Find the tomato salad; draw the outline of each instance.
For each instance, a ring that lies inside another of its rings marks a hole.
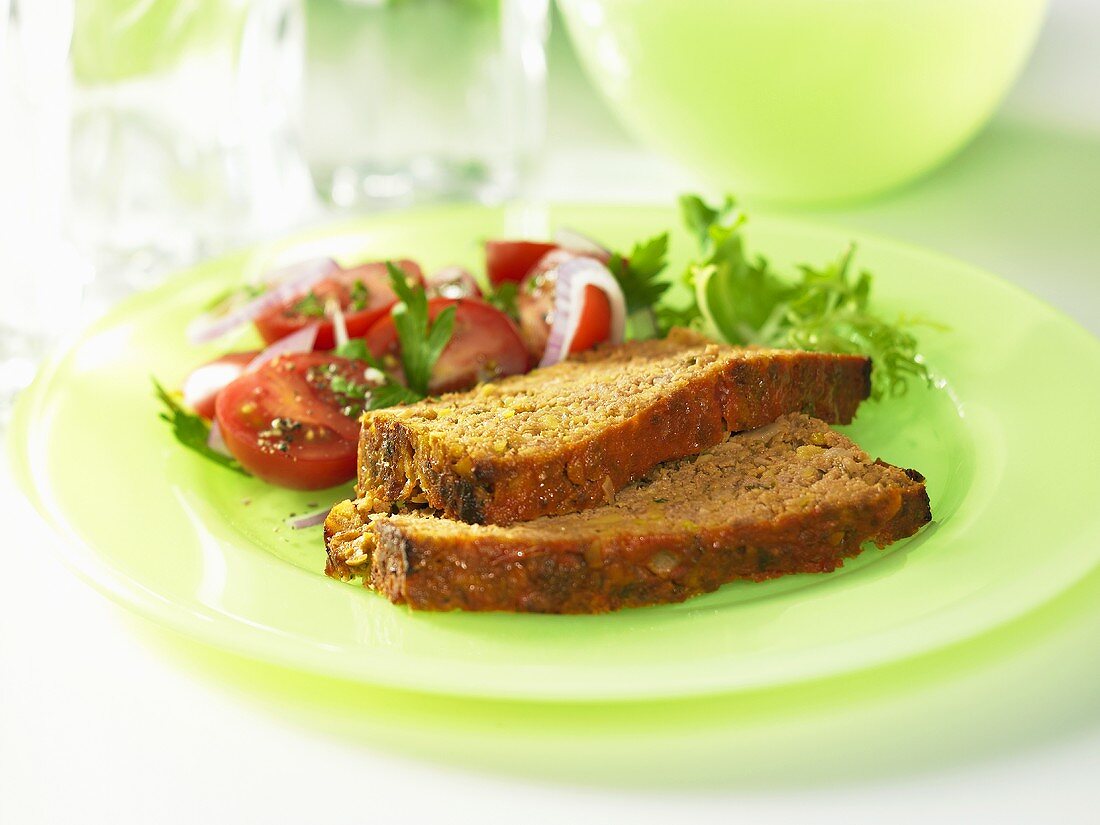
[[[228,353],[197,367],[183,383],[183,408],[173,401],[171,419],[179,435],[181,416],[192,415],[203,422],[188,422],[191,431],[207,433],[200,452],[224,454],[226,463],[275,485],[304,490],[327,488],[354,479],[360,415],[367,410],[471,388],[478,383],[528,371],[604,342],[622,341],[626,304],[618,282],[607,268],[612,254],[574,233],[569,244],[491,239],[485,246],[485,278],[481,281],[461,267],[446,267],[428,278],[414,260],[372,261],[343,267],[328,259],[304,262],[269,276],[263,283],[227,295],[198,322],[193,340],[211,340],[251,322],[268,348]]]
[[[264,350],[230,353],[196,368],[176,395],[156,384],[164,418],[181,444],[228,468],[294,489],[321,489],[354,478],[360,415],[365,411],[411,402],[548,365],[603,342],[622,342],[628,320],[632,338],[658,337],[675,326],[694,326],[727,343],[864,354],[872,357],[872,398],[903,394],[910,380],[932,381],[907,321],[887,322],[870,304],[872,274],[852,268],[854,246],[823,266],[801,265],[793,279],[747,251],[742,232],[747,217],[731,197],[714,206],[693,194],[679,198],[684,225],[699,247],[677,283],[666,276],[669,232],[633,244],[623,256],[578,233],[560,230],[553,241],[491,240],[486,243],[483,276],[452,265],[427,276],[415,260],[371,261],[345,267],[328,258],[307,259],[276,270],[220,299],[189,327],[188,336],[195,344],[213,341],[251,322],[267,345]]]

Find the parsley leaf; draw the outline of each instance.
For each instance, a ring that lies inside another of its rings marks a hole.
[[[485,295],[485,301],[503,312],[518,323],[519,313],[517,304],[518,284],[514,282],[502,282]]]
[[[623,291],[628,314],[643,310],[651,309],[660,299],[671,285],[667,282],[658,280],[658,276],[666,268],[669,237],[667,232],[635,244],[627,257],[617,253],[612,256],[608,267],[619,283]]]
[[[872,359],[872,399],[905,393],[910,378],[930,383],[932,377],[917,351],[917,341],[908,328],[919,322],[902,318],[891,324],[873,311],[870,304],[872,274],[864,271],[854,278],[850,269],[855,247],[850,247],[835,261],[821,268],[801,265],[796,280],[779,275],[763,257],[749,258],[741,231],[747,219],[729,196],[718,208],[711,207],[695,195],[680,198],[685,224],[699,239],[701,257],[687,268],[684,281],[693,288],[693,298],[688,306],[679,308],[658,307],[658,316],[690,318],[699,314],[711,331],[730,343],[869,355]]]
[[[358,312],[364,310],[367,306],[370,300],[370,293],[364,281],[360,280],[356,280],[352,285],[350,291],[350,300],[348,309]]]
[[[366,345],[365,339],[359,338],[351,338],[341,345],[333,349],[332,354],[339,357],[355,360],[366,361],[372,366],[376,366],[374,359]]]
[[[712,226],[729,222],[730,216],[735,213],[736,203],[732,196],[728,195],[719,207],[713,208],[708,205],[697,195],[682,195],[679,200],[683,220],[689,231],[694,233],[701,247],[706,250]]]
[[[392,287],[399,300],[391,311],[400,344],[402,362],[408,388],[426,398],[432,369],[452,335],[456,309],[451,305],[438,314],[434,320],[429,319],[426,292],[422,286],[408,284],[405,275],[390,262],[386,262]]]
[[[156,395],[165,408],[158,416],[170,425],[176,439],[185,447],[220,465],[243,475],[249,475],[237,460],[213,450],[207,443],[210,428],[206,421],[199,416],[185,411],[154,377],[153,381]]]
[[[408,285],[405,275],[388,263],[393,288],[399,299],[392,312],[401,347],[402,365],[409,386],[405,385],[383,367],[382,363],[371,354],[364,339],[350,339],[332,352],[336,356],[365,362],[380,374],[383,383],[377,384],[350,381],[336,373],[329,378],[332,391],[351,401],[363,401],[367,410],[381,409],[404,403],[411,403],[425,398],[432,368],[452,335],[455,311],[453,307],[449,307],[439,314],[434,322],[429,323],[426,293],[421,285]]]
[[[361,383],[347,379],[343,376],[337,373],[329,378],[330,389],[336,394],[344,397],[350,400],[365,400],[371,392],[371,386],[365,383]]]
[[[324,301],[323,303],[312,289],[308,293],[292,305],[292,311],[300,315],[320,318],[326,316]]]
[[[608,263],[608,268],[622,289],[625,302],[630,334],[631,338],[648,338],[656,336],[660,330],[656,308],[671,284],[658,278],[666,268],[669,237],[667,232],[635,244],[627,257],[615,252]]]
[[[421,400],[426,397],[397,382],[389,381],[382,385],[371,389],[366,409],[371,410],[383,409],[405,403],[411,403]]]
[[[379,385],[349,381],[338,374],[334,374],[329,381],[333,392],[344,396],[351,400],[365,401],[365,409],[372,410],[386,408],[402,403],[409,403],[421,400],[424,396],[408,388],[383,368],[381,362],[372,355],[367,347],[364,339],[349,339],[345,344],[335,349],[332,354],[348,359],[363,361],[382,375],[383,383]]]

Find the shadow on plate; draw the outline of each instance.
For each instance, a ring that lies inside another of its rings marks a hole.
[[[668,790],[809,788],[945,770],[1028,746],[1049,743],[1100,726],[1100,659],[1093,655],[1100,628],[1100,573],[1098,569],[1052,603],[979,639],[886,668],[784,688],[684,700],[617,703],[556,704],[459,699],[402,692],[305,674],[224,654],[135,620],[140,635],[168,658],[280,718],[337,739],[413,759],[460,766],[472,771],[570,785]]]

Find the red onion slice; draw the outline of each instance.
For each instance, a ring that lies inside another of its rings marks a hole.
[[[281,355],[311,352],[313,348],[319,330],[320,324],[315,322],[304,327],[297,331],[274,342],[258,354],[245,368],[245,372],[251,372],[268,362]]]
[[[333,323],[335,344],[337,348],[342,347],[348,342],[349,338],[347,330],[345,314],[340,306],[339,301],[333,298],[326,303],[325,311],[327,316],[330,317]]]
[[[585,287],[593,286],[606,293],[611,309],[611,335],[609,340],[613,343],[621,343],[625,334],[626,302],[618,282],[604,265],[590,257],[578,257],[563,263],[557,268],[553,320],[545,350],[539,366],[547,366],[562,361],[567,357],[578,327],[583,308]]]
[[[589,257],[577,252],[561,248],[556,248],[544,254],[526,275],[521,283],[527,284],[535,281],[541,276],[558,269],[566,262],[581,257]]]
[[[437,271],[427,279],[428,294],[450,299],[458,299],[470,297],[482,297],[481,289],[475,277],[464,267],[454,265],[443,268]]]
[[[590,237],[579,232],[566,227],[561,227],[555,232],[554,241],[559,247],[578,254],[591,256],[605,263],[611,260],[612,254],[610,250]]]
[[[201,366],[192,372],[185,381],[182,390],[184,402],[193,409],[200,409],[203,403],[219,394],[225,387],[244,374],[253,371],[279,355],[312,351],[320,325],[315,323],[281,339],[247,360],[238,360],[238,355],[246,359],[250,353],[236,353]]]
[[[205,343],[221,337],[256,318],[273,307],[286,303],[307,291],[318,281],[339,268],[331,258],[313,258],[283,267],[265,274],[260,281],[268,287],[261,295],[240,305],[221,312],[208,312],[194,319],[188,327],[186,334],[189,342],[193,344]]]
[[[252,359],[248,361],[240,360],[236,361],[220,360],[205,364],[195,369],[183,383],[182,392],[184,402],[190,409],[197,409],[205,401],[213,396],[243,373]],[[247,357],[247,353],[242,353],[242,357]]]
[[[327,517],[330,511],[330,506],[289,520],[289,524],[292,529],[302,529],[323,524]]]
[[[232,456],[222,434],[217,420],[214,420],[211,425],[207,440],[207,446],[216,452],[226,456]]]

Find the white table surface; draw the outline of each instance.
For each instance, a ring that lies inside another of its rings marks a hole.
[[[536,725],[522,707],[419,697],[316,680],[210,651],[136,618],[87,587],[60,564],[48,534],[6,476],[0,473],[4,574],[0,579],[0,823],[216,823],[569,821],[698,822],[1100,822],[1100,571],[1042,610],[995,632],[991,641],[945,653],[932,673],[909,680],[904,666],[893,675],[894,691],[863,694],[859,676],[824,685],[813,703],[786,704],[782,694],[745,716],[738,696],[663,708],[557,708],[542,712]],[[977,263],[1037,293],[1100,335],[1100,5],[1094,0],[1058,0],[1028,71],[997,119],[963,154],[924,182],[875,203],[817,215],[823,221],[899,237]],[[547,195],[558,199],[663,201],[683,188],[678,172],[631,145],[592,97],[556,91],[554,131],[563,136],[548,159]],[[636,782],[609,784],[597,769],[602,759],[628,759],[638,766]],[[560,755],[559,768],[532,770],[523,759],[538,747]],[[605,720],[596,736],[584,724],[593,712]],[[898,720],[926,717],[920,736]]]

